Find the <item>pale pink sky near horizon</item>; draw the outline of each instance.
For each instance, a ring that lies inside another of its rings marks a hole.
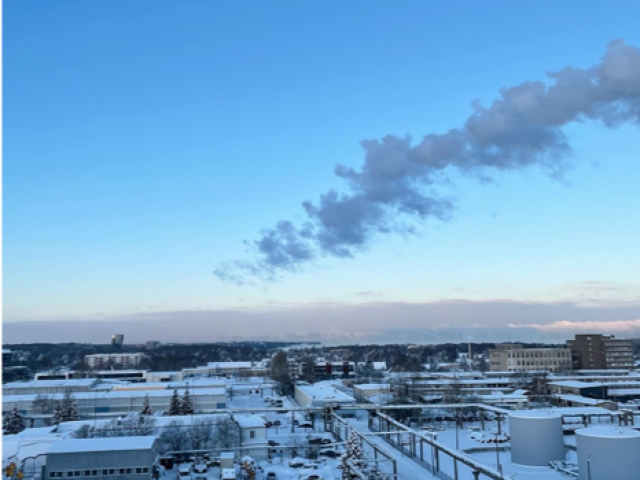
[[[613,303],[596,305],[580,305],[575,302],[466,301],[456,300],[428,303],[388,302],[373,302],[356,305],[332,304],[303,305],[262,309],[194,310],[140,313],[120,316],[97,315],[84,320],[62,319],[41,321],[3,322],[3,343],[66,342],[107,343],[112,333],[123,333],[127,343],[142,343],[148,340],[179,343],[248,340],[318,341],[331,344],[344,343],[394,343],[489,342],[518,341],[559,343],[581,332],[604,332],[626,337],[640,337],[640,302]]]

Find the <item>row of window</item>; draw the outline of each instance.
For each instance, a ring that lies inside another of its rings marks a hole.
[[[131,467],[129,468],[108,469],[76,470],[54,471],[49,471],[49,478],[60,478],[83,477],[110,476],[114,476],[131,475],[135,474],[144,475],[149,473],[149,467]]]
[[[537,351],[539,352],[532,352],[512,353],[508,353],[508,358],[537,358],[552,357],[550,358],[557,357],[568,357],[570,352],[564,351],[541,351],[543,352]]]

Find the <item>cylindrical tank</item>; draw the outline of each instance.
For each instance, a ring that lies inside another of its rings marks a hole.
[[[526,410],[509,413],[509,423],[511,450],[511,459],[513,463],[530,466],[548,466],[550,461],[565,459],[565,447],[563,438],[562,415],[553,412],[538,410]]]
[[[595,426],[576,430],[576,441],[579,471],[579,478],[586,480],[640,480],[640,432],[627,427],[613,426]]]

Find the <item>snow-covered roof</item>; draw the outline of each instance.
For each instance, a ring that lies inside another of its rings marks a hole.
[[[235,459],[235,454],[232,452],[221,452],[220,457],[222,459]]]
[[[629,388],[627,389],[610,389],[608,390],[608,394],[612,396],[633,396],[640,395],[640,389],[638,388]]]
[[[48,452],[48,454],[70,453],[98,452],[103,451],[150,450],[156,441],[156,437],[152,436],[133,436],[131,437],[103,438],[81,439],[68,439],[59,441],[54,444]]]
[[[380,390],[389,390],[390,388],[390,384],[357,384],[359,385],[354,385],[353,388],[356,388],[360,390],[371,390],[375,391]]]
[[[296,385],[295,388],[300,390],[312,399],[326,402],[349,403],[353,403],[355,402],[354,398],[332,387],[314,385],[312,386],[302,386]]]
[[[239,361],[235,362],[231,361],[229,362],[208,362],[207,367],[210,368],[219,368],[217,369],[224,368],[252,368],[252,362],[248,362],[244,361],[244,362]]]
[[[602,383],[594,382],[586,382],[575,380],[565,380],[563,381],[559,381],[549,382],[549,385],[570,388],[578,388],[576,389],[585,388],[589,388],[600,387],[604,385]]]
[[[11,382],[3,385],[3,388],[37,388],[41,387],[45,388],[64,387],[76,387],[80,386],[91,387],[99,381],[96,379],[57,379],[53,380],[34,380],[19,382],[21,381]]]
[[[605,400],[585,397],[578,395],[570,395],[555,395],[555,397],[568,402],[574,403],[578,403],[584,405],[589,405],[596,406],[606,402]]]
[[[136,390],[114,391],[73,392],[72,394],[75,399],[90,399],[129,398],[144,397],[148,395],[150,397],[169,397],[173,394],[173,390],[169,389],[163,390]],[[224,388],[200,388],[191,390],[189,395],[196,396],[202,396],[206,395],[213,396],[226,396],[226,392]],[[15,403],[25,401],[32,401],[36,398],[37,394],[30,394],[28,395],[3,395],[2,398],[3,403]],[[63,399],[63,393],[53,393],[48,395],[55,399]],[[179,395],[184,395],[184,389],[177,389]]]
[[[378,370],[385,370],[387,367],[386,362],[382,361],[383,362],[372,362],[373,369]]]
[[[256,428],[265,427],[265,422],[263,418],[257,415],[235,415],[234,418],[241,428]]]

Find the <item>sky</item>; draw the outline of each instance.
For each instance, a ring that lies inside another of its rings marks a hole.
[[[639,76],[624,56],[640,45],[640,3],[632,1],[426,2],[422,1],[224,2],[5,0],[3,14],[3,233],[3,342],[60,341],[107,342],[111,333],[124,333],[126,341],[205,341],[264,338],[345,342],[404,342],[540,340],[557,342],[581,331],[605,331],[628,337],[640,333],[640,193]],[[597,89],[583,88],[584,72],[602,72]]]

